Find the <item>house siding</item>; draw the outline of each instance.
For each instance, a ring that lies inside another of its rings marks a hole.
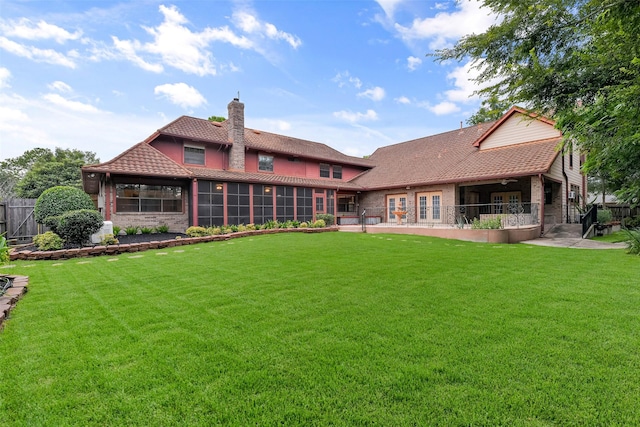
[[[507,146],[526,142],[535,141],[556,137],[560,137],[562,134],[551,125],[538,120],[533,120],[529,119],[523,114],[518,113],[513,115],[509,118],[480,144],[480,149],[482,150]]]

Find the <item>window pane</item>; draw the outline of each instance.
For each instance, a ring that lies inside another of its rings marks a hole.
[[[116,197],[139,197],[139,184],[116,184]]]
[[[161,198],[162,196],[162,188],[161,186],[149,185],[140,185],[140,197],[143,198]]]
[[[342,179],[342,166],[338,166],[334,165],[333,168],[333,178],[336,179]]]
[[[162,211],[165,212],[181,212],[182,210],[182,200],[166,199],[162,201]]]
[[[327,178],[331,177],[330,176],[330,165],[328,164],[321,163],[320,166],[320,177]]]
[[[141,212],[161,212],[161,199],[140,199]]]
[[[184,163],[203,165],[205,164],[205,150],[202,148],[188,147],[184,147]]]
[[[259,162],[258,167],[259,171],[273,172],[273,156],[261,155],[259,155]]]
[[[139,212],[139,199],[118,198],[117,201],[116,208],[117,212]]]

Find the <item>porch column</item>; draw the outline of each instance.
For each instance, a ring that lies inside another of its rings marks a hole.
[[[193,221],[193,226],[198,226],[198,183],[195,177],[192,181],[192,191],[191,204],[190,202]]]

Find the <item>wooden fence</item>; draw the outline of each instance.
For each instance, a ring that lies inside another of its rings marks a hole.
[[[6,240],[22,243],[26,243],[31,242],[33,236],[37,235],[39,230],[43,232],[43,228],[36,223],[34,216],[34,207],[37,199],[6,199],[0,203],[0,233],[5,233]]]

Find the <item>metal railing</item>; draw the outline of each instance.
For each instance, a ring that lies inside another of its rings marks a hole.
[[[597,209],[598,209],[596,205],[592,205],[583,215],[581,215],[580,221],[582,225],[582,236],[584,237],[587,233],[593,224],[597,223]]]
[[[539,203],[505,203],[503,204],[476,204],[445,206],[427,206],[417,207],[409,205],[401,211],[407,213],[399,217],[393,213],[399,211],[383,207],[369,206],[364,208],[358,219],[360,224],[369,225],[383,224],[387,226],[409,226],[442,227],[471,228],[475,222],[494,220],[499,217],[504,228],[515,228],[523,226],[536,225],[540,224]]]

